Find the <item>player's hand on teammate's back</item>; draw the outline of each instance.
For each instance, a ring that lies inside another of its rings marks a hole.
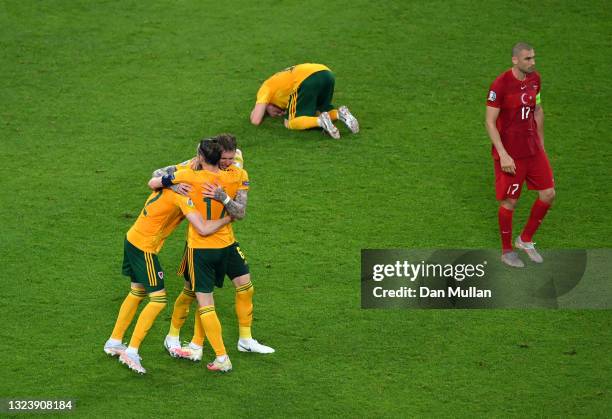
[[[223,195],[225,195],[224,191],[222,187],[216,184],[213,184],[207,183],[203,185],[203,190],[202,192],[203,196],[209,198],[214,199],[219,201],[223,199]]]
[[[500,157],[500,163],[502,170],[502,171],[513,174],[514,175],[516,171],[516,167],[514,161],[510,155],[506,154],[501,156]]]
[[[192,188],[189,184],[185,183],[180,183],[172,186],[173,191],[179,194],[184,196],[188,196]]]

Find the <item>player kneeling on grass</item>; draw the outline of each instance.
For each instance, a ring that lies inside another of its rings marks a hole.
[[[253,290],[246,261],[235,239],[231,225],[227,225],[216,233],[206,238],[197,237],[189,228],[188,244],[180,271],[185,276],[186,286],[176,302],[171,329],[165,343],[171,355],[182,356],[183,352],[180,348],[178,333],[183,323],[195,293],[199,308],[196,320],[196,332],[203,330],[216,354],[215,360],[206,366],[211,370],[226,372],[231,370],[232,366],[223,343],[221,325],[216,314],[213,295],[214,286],[221,287],[226,274],[232,278],[237,288],[237,311],[240,325],[248,329],[249,336],[243,338],[242,329],[239,344],[244,346],[247,351],[258,345],[273,353],[273,350],[260,344],[250,336],[250,327],[252,319],[252,298]],[[191,183],[193,196],[201,198],[195,201],[197,209],[209,219],[216,219],[228,213],[237,219],[244,217],[244,207],[231,213],[232,203],[236,206],[237,196],[248,189],[248,176],[244,170],[236,167],[232,170],[220,170],[221,149],[216,139],[202,141],[199,148],[200,170],[179,170],[173,174],[151,179],[148,186],[155,188],[182,182]],[[216,201],[215,190],[218,197],[222,191],[224,195],[220,201]],[[188,358],[196,358],[194,350]],[[201,350],[201,344],[199,348],[186,348]]]
[[[141,359],[138,353],[140,345],[156,318],[166,305],[167,301],[164,285],[164,273],[157,256],[163,245],[165,240],[180,223],[185,216],[194,230],[201,236],[210,235],[231,221],[231,217],[227,216],[216,220],[204,220],[189,197],[177,194],[170,189],[160,189],[149,196],[138,218],[127,234],[124,244],[123,274],[131,278],[131,289],[121,306],[111,336],[104,345],[104,352],[112,356],[119,356],[119,361],[138,373],[144,374],[146,370],[141,364]],[[150,300],[139,316],[128,347],[122,343],[123,336],[135,316],[138,306],[148,294]]]
[[[333,97],[335,81],[335,77],[329,68],[321,64],[304,63],[290,67],[273,75],[264,82],[257,93],[256,103],[251,113],[250,119],[252,124],[259,125],[266,114],[272,117],[285,116],[284,124],[288,129],[297,130],[302,130],[319,127],[333,138],[340,139],[340,132],[332,122],[339,118],[349,129],[353,134],[359,132],[359,123],[346,106],[335,109],[331,102]]]

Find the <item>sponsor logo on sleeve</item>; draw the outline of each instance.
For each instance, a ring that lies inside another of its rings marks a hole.
[[[250,184],[250,182],[248,181],[243,181],[242,184],[244,186],[249,186]]]
[[[488,97],[488,101],[493,102],[496,100],[496,92],[492,90],[489,93]]]

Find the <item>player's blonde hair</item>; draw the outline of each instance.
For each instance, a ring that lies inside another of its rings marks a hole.
[[[227,133],[224,133],[220,134],[215,137],[218,143],[221,147],[223,151],[233,151],[237,149],[237,142],[235,136],[231,134]]]

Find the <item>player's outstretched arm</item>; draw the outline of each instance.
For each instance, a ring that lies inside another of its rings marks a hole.
[[[261,124],[265,115],[266,111],[267,104],[265,103],[256,103],[252,111],[250,116],[250,120],[252,124],[257,126]]]
[[[222,203],[230,216],[235,219],[240,220],[244,218],[246,214],[246,209],[248,197],[248,190],[239,190],[237,193],[235,198],[233,200],[219,185],[205,184],[203,187],[203,196],[214,199]]]
[[[194,211],[187,214],[186,217],[198,232],[201,236],[207,236],[213,234],[221,228],[232,221],[231,217],[226,216],[221,219],[215,220],[207,220],[205,221],[199,212]]]
[[[148,187],[153,190],[155,190],[159,189],[163,187],[162,181],[163,177],[161,176],[157,176],[151,178],[148,183]]]
[[[164,176],[169,174],[173,174],[176,170],[176,166],[174,165],[170,165],[172,166],[168,166],[157,169],[152,173],[151,177],[159,177]]]
[[[168,174],[155,176],[155,174],[164,169],[159,169],[154,172],[154,176],[153,176],[148,183],[149,188],[153,190],[157,190],[164,187],[167,187],[171,189],[175,192],[184,196],[187,196],[190,192],[192,188],[190,184],[183,183],[164,185],[164,178],[171,178],[174,171]]]

